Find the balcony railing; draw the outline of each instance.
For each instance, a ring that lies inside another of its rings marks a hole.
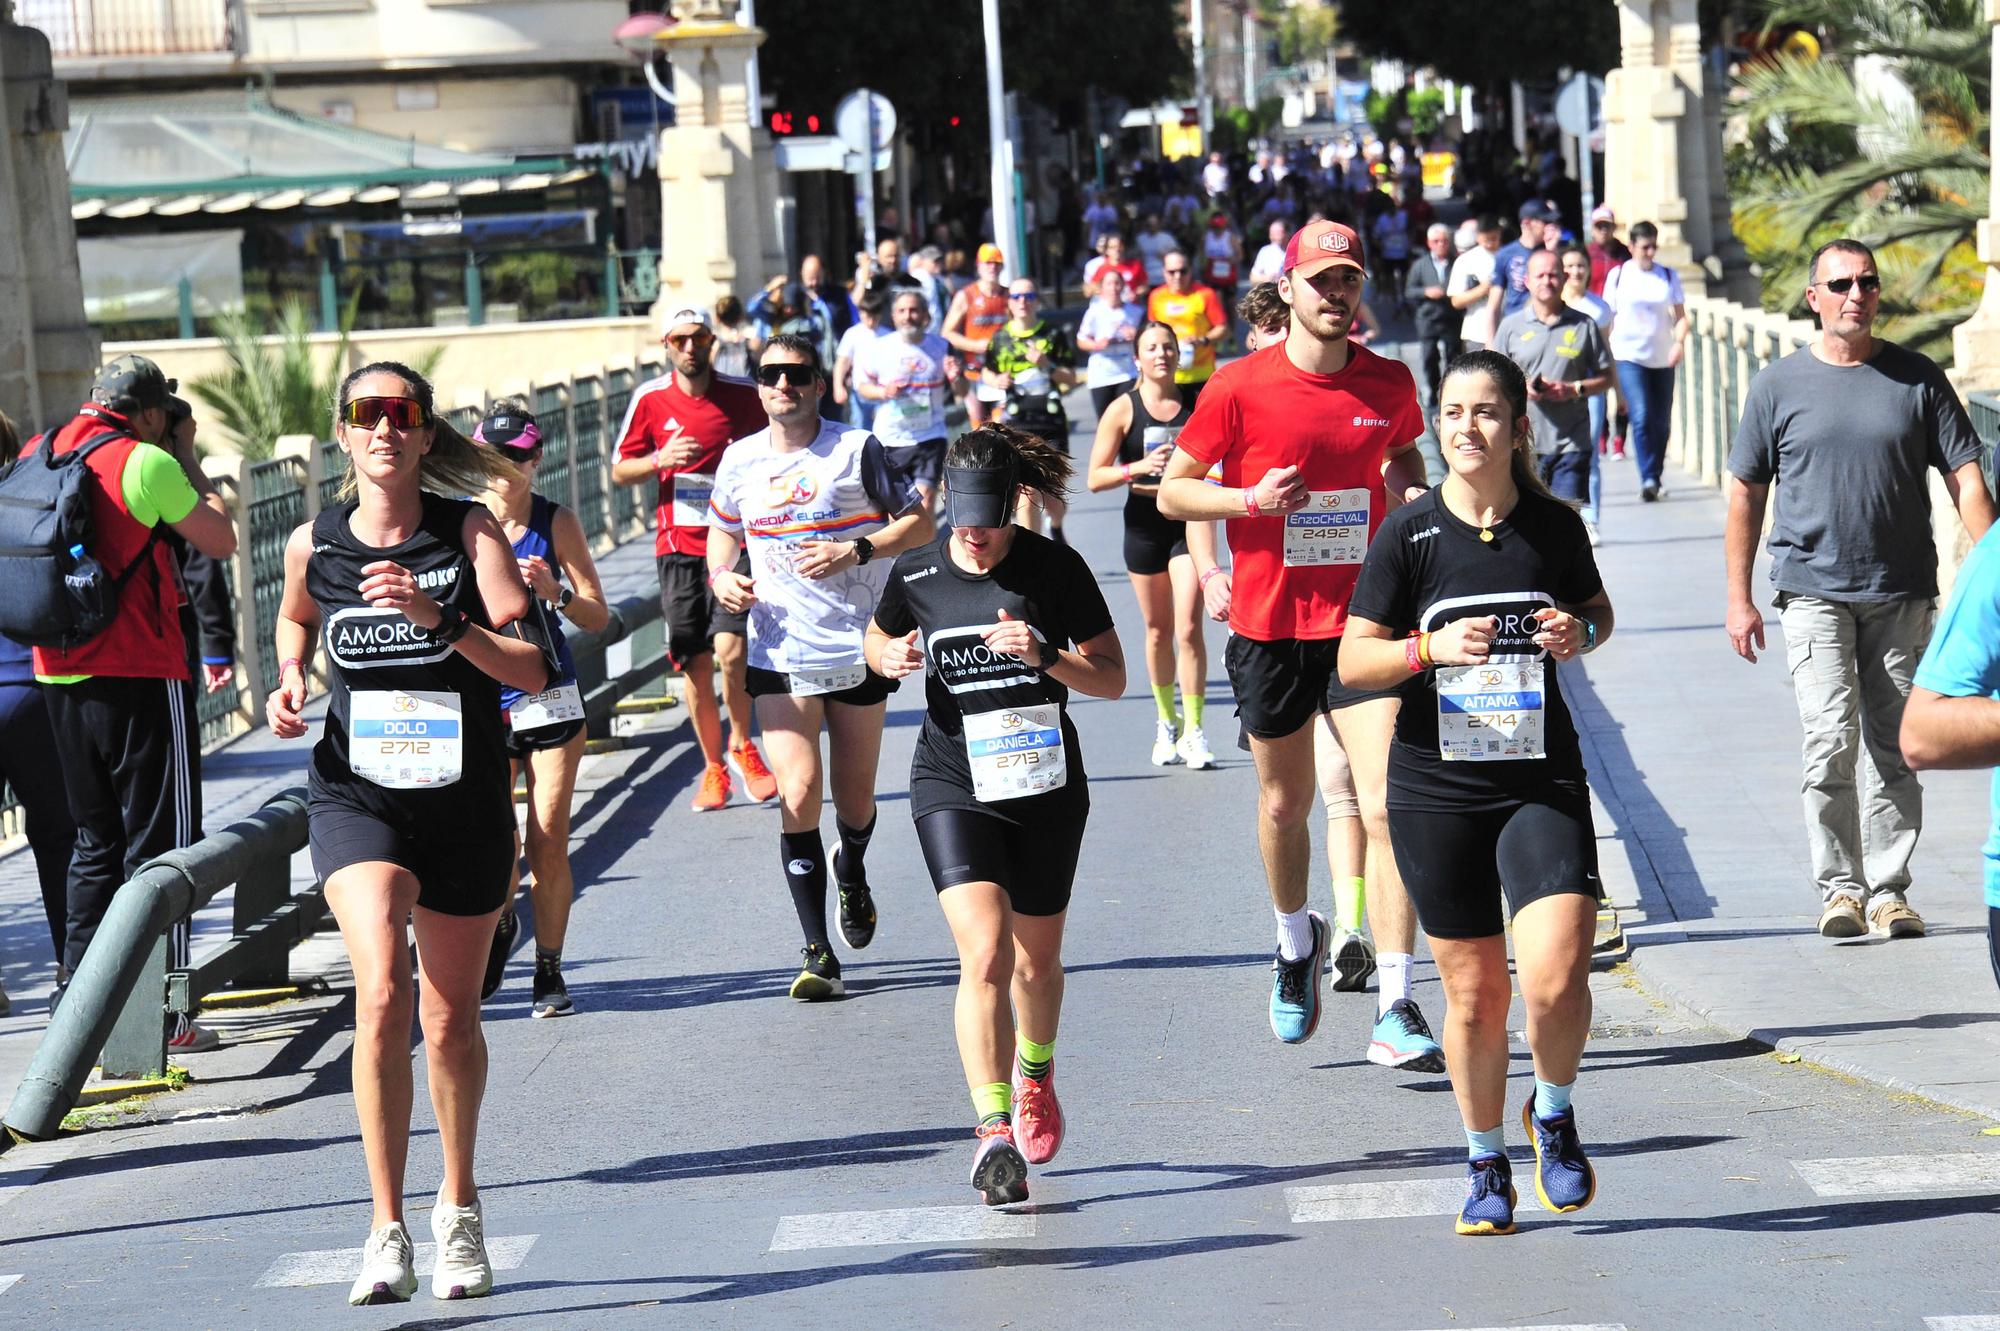
[[[53,57],[60,59],[226,53],[236,50],[238,0],[16,0],[18,22],[41,30],[50,41]]]

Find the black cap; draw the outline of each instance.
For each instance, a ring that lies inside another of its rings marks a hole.
[[[1018,485],[1016,468],[1011,462],[1003,467],[945,467],[946,510],[949,524],[954,527],[999,528],[1012,522]]]
[[[143,356],[128,354],[115,359],[101,370],[94,383],[91,396],[95,403],[118,410],[141,410],[167,407],[171,396],[178,389],[178,380],[167,378],[156,363]]]

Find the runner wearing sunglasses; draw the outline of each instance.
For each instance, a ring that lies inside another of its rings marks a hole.
[[[733,766],[751,800],[764,804],[776,795],[776,784],[751,736],[751,709],[744,683],[744,624],[715,603],[706,581],[707,505],[722,452],[732,441],[764,429],[765,418],[753,384],[714,373],[711,360],[715,342],[710,312],[690,305],[668,314],[663,341],[673,366],[668,373],[637,386],[621,428],[613,481],[621,485],[658,484],[655,546],[669,658],[683,677],[688,709],[705,766],[691,807],[701,812],[724,808],[733,789],[729,768]],[[723,749],[721,716],[715,698],[717,673],[721,676],[722,706],[729,718],[729,746]]]
[[[501,700],[503,686],[539,694],[556,675],[555,659],[501,526],[482,504],[442,496],[479,492],[512,468],[434,415],[431,385],[409,368],[384,361],[351,372],[339,390],[335,435],[349,463],[339,502],[290,534],[275,639],[281,680],[266,702],[268,722],[278,738],[303,738],[308,669],[317,631],[328,654],[330,697],[325,729],[312,754],[308,818],[312,862],[349,952],[357,994],[352,1076],[373,1204],[371,1230],[349,1298],[356,1305],[406,1301],[418,1283],[402,1207],[413,1095],[408,1043],[413,1001],[408,932],[414,924],[421,983],[416,997],[445,1173],[430,1220],[437,1247],[431,1290],[444,1299],[484,1296],[493,1284],[474,1169],[474,1147],[488,1064],[479,1010],[480,983],[510,879],[514,822]]]
[[[573,880],[568,847],[573,792],[586,741],[583,704],[564,622],[593,633],[609,623],[609,611],[582,526],[574,513],[533,490],[543,451],[538,423],[520,400],[504,399],[492,407],[473,437],[512,465],[516,474],[494,477],[484,498],[512,545],[520,572],[534,598],[548,639],[555,646],[561,670],[546,690],[533,696],[507,686],[500,698],[507,722],[506,746],[516,781],[525,776],[529,804],[524,848],[533,880],[535,963],[531,1000],[534,1018],[566,1015],[573,1007],[560,967],[573,894]],[[481,993],[488,998],[497,989],[520,924],[512,906],[520,877],[519,838],[507,897]]]
[[[1043,439],[1067,454],[1069,426],[1061,395],[1077,384],[1076,348],[1068,331],[1041,318],[1039,294],[1032,279],[1015,279],[1008,291],[1010,321],[993,335],[986,356],[987,367],[983,382],[1005,393],[1005,423]],[[1068,505],[1060,493],[1049,495],[1023,490],[1019,523],[1038,533],[1045,512],[1053,540],[1066,544],[1062,526]]]
[[[883,445],[870,433],[821,418],[818,408],[827,386],[815,346],[800,336],[779,333],[766,344],[756,376],[770,427],[733,445],[723,460],[710,505],[709,576],[719,602],[749,619],[749,688],[778,779],[781,809],[780,858],[804,936],[803,965],[789,992],[802,1002],[838,998],[845,990],[827,929],[827,868],[821,831],[823,772],[819,735],[824,728],[831,740],[830,776],[840,846],[833,863],[842,937],[854,949],[868,946],[878,919],[863,860],[876,823],[874,790],[887,696],[898,686],[867,667],[862,648],[863,633],[890,571],[885,557],[928,540],[935,527],[915,488],[894,473]],[[740,551],[748,550],[750,576],[734,571]]]
[[[1054,1091],[1053,1062],[1063,991],[1061,942],[1090,801],[1081,750],[1065,707],[1071,689],[1108,700],[1123,693],[1125,670],[1119,640],[1096,578],[1080,555],[1013,523],[1021,488],[1050,496],[1067,488],[1071,461],[1044,440],[995,423],[955,440],[947,455],[947,507],[951,531],[899,557],[866,636],[869,660],[884,676],[900,679],[926,669],[926,715],[911,768],[911,803],[919,839],[961,962],[955,1011],[956,1041],[978,1119],[971,1181],[989,1206],[1017,1202],[1027,1197],[1026,1166],[1050,1161],[1061,1147],[1066,1122]]]

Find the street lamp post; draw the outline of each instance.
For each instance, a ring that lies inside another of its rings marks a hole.
[[[998,0],[982,0],[982,18],[987,57],[986,73],[991,167],[990,185],[994,240],[1004,254],[1008,278],[1029,272],[1019,230],[1012,142],[1008,134],[998,4]]]
[[[1190,0],[1191,8],[1190,30],[1198,104],[1198,117],[1204,153],[1212,148],[1213,118],[1213,105],[1207,73],[1207,55],[1205,14],[1206,0]]]

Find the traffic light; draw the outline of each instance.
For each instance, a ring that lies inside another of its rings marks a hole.
[[[769,132],[775,137],[784,137],[796,134],[817,135],[826,132],[827,120],[817,112],[806,112],[790,109],[775,109],[770,114],[768,124]]]

